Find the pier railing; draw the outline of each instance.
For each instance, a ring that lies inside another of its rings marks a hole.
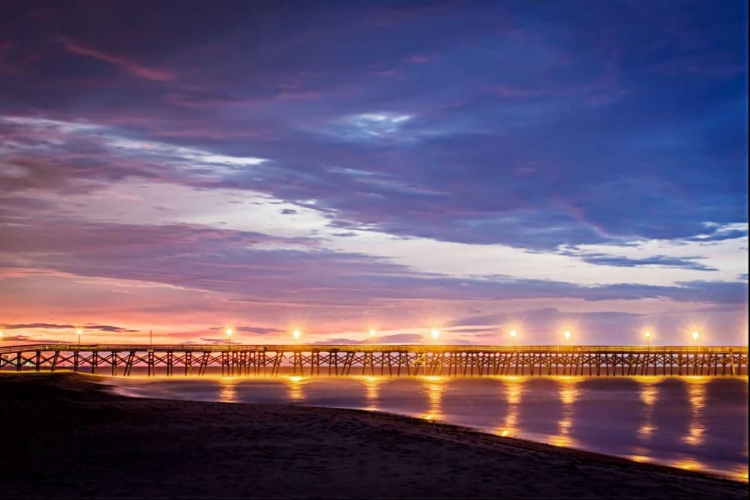
[[[130,376],[135,368],[144,371],[146,375],[202,375],[215,372],[230,376],[274,376],[284,373],[315,376],[377,375],[390,376],[440,375],[457,376],[527,375],[532,376],[554,375],[595,376],[682,375],[730,376],[746,375],[748,371],[748,348],[743,346],[577,346],[415,345],[393,345],[359,344],[354,345],[292,344],[267,345],[225,344],[198,345],[194,344],[54,344],[44,343],[0,347],[0,370],[29,371],[54,371],[63,369]]]

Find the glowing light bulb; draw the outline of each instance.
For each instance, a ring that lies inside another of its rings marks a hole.
[[[694,331],[693,333],[692,331],[692,337],[694,341],[697,341],[700,335],[698,331]]]
[[[436,330],[432,330],[431,335],[433,339],[437,340],[439,336],[439,330],[435,329]]]
[[[568,339],[572,336],[571,335],[570,331],[565,331],[564,334],[565,338]]]
[[[301,334],[299,330],[295,330],[293,333],[293,337],[296,339],[294,340],[298,340]]]
[[[512,337],[516,337],[517,335],[517,331],[515,330],[511,330],[510,332],[510,336]]]
[[[229,337],[233,334],[233,330],[231,328],[227,328],[229,329],[226,329],[226,336]]]
[[[644,331],[644,335],[646,338],[650,338],[651,334],[651,332],[650,331],[646,331],[645,333]]]
[[[376,335],[376,330],[372,329],[369,332],[370,336],[373,337]]]

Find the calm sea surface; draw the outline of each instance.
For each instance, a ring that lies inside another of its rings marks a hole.
[[[703,470],[748,480],[748,379],[696,377],[590,378],[567,377],[547,378],[512,377],[478,378],[417,377],[413,378],[352,377],[348,378],[314,378],[289,376],[272,379],[224,378],[181,379],[169,378],[110,378],[106,381],[115,386],[117,392],[130,396],[203,401],[263,403],[289,403],[303,405],[383,411],[469,426],[494,434],[510,436],[691,469]]]

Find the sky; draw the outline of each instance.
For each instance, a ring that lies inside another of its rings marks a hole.
[[[78,326],[86,342],[142,342],[152,336],[159,343],[221,343],[229,326],[233,343],[287,343],[296,328],[308,343],[365,343],[371,328],[383,343],[422,343],[436,327],[442,342],[456,344],[510,344],[509,329],[518,330],[518,344],[556,344],[569,329],[575,344],[641,345],[649,329],[652,344],[687,345],[690,332],[700,330],[699,344],[747,345],[748,276],[747,7],[742,1],[681,1],[323,2],[195,2],[113,2],[9,1],[0,5],[0,325],[4,342],[75,342]]]

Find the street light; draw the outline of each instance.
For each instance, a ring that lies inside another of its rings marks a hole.
[[[377,333],[375,329],[370,329],[369,334],[370,340],[371,338],[371,343],[374,344],[374,340],[376,333]]]
[[[645,331],[644,334],[645,338],[646,336],[647,343],[647,347],[650,348],[650,342],[651,332],[649,331]]]
[[[293,336],[295,340],[295,344],[297,344],[301,334],[299,330],[294,330],[293,335]]]
[[[692,336],[694,343],[694,345],[697,345],[697,342],[700,336],[700,334],[698,331],[694,331],[692,332]]]
[[[229,348],[231,341],[231,335],[233,334],[233,330],[231,328],[227,328],[225,332],[226,336],[227,345]]]
[[[77,330],[78,340],[78,344],[80,348],[81,342],[81,336],[83,332],[84,331],[80,328],[78,328]]]
[[[565,331],[564,334],[564,336],[566,340],[566,345],[569,345],[569,340],[571,336],[571,332],[569,331]]]
[[[439,330],[435,329],[433,331],[432,329],[431,335],[434,342],[436,342],[440,334]]]
[[[515,347],[515,338],[517,335],[517,331],[515,330],[511,330],[509,333],[512,339],[513,345],[514,349]]]

